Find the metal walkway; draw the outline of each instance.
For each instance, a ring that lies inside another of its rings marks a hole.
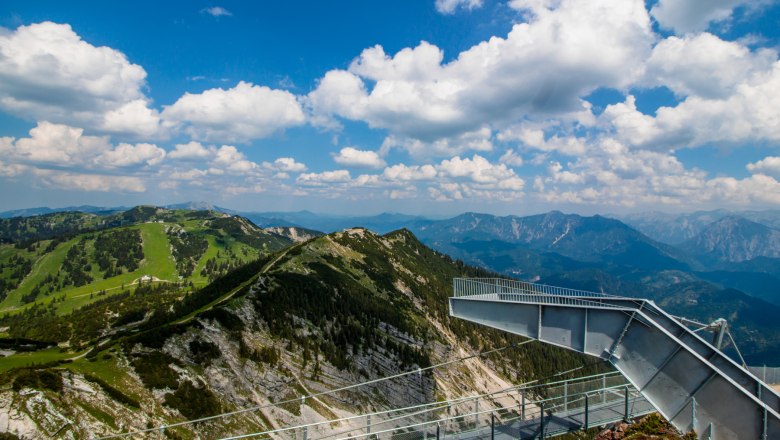
[[[685,432],[693,430],[702,438],[719,439],[780,439],[780,396],[773,390],[693,331],[655,305],[652,301],[527,283],[502,279],[454,279],[454,295],[450,300],[450,314],[456,317],[601,358],[613,364],[650,403],[677,428]]]
[[[656,411],[651,404],[617,372],[601,374],[540,384],[536,383],[520,385],[486,394],[429,403],[267,431],[228,437],[232,439],[254,438],[302,440],[317,439],[411,440],[426,439],[531,439],[554,436],[582,429],[633,418]]]

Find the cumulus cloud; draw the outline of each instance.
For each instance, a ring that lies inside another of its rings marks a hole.
[[[500,158],[499,162],[506,164],[510,166],[516,166],[518,167],[523,165],[524,161],[522,157],[516,151],[512,149],[508,149]]]
[[[334,170],[332,171],[326,171],[319,173],[307,173],[299,175],[296,180],[298,184],[316,186],[328,183],[342,183],[352,181],[350,174],[347,170]]]
[[[84,129],[43,121],[29,131],[30,137],[14,140],[7,137],[5,142],[0,142],[0,151],[6,160],[18,163],[51,167],[93,169],[155,165],[161,162],[166,155],[166,151],[153,144],[145,143],[134,144],[122,143],[116,146],[112,145],[108,136],[92,136],[84,135]]]
[[[134,176],[124,176],[93,174],[76,173],[45,169],[35,169],[34,173],[43,185],[55,189],[65,189],[92,192],[117,192],[121,193],[132,192],[146,192],[146,186],[141,178]]]
[[[146,83],[146,72],[141,66],[131,63],[121,51],[107,47],[96,47],[82,40],[69,25],[43,22],[20,27],[12,31],[0,32],[0,108],[10,113],[27,118],[73,124],[107,132],[119,132],[148,137],[157,135],[159,130],[159,117],[156,111],[148,107],[148,99],[142,91]]]
[[[462,9],[471,10],[477,8],[482,7],[483,3],[483,0],[435,0],[435,7],[438,12],[444,14],[453,14],[458,9]]]
[[[498,188],[519,191],[523,189],[524,185],[523,179],[519,178],[512,169],[508,168],[505,164],[493,164],[483,157],[475,154],[472,158],[466,158],[462,159],[457,156],[451,159],[442,161],[437,168],[442,175],[457,178],[466,178],[476,183],[498,184]]]
[[[195,140],[214,142],[244,142],[267,137],[275,132],[303,124],[305,120],[303,111],[295,96],[287,91],[273,89],[241,81],[231,89],[216,88],[207,90],[199,94],[186,93],[173,104],[164,108],[162,116],[166,125],[182,129]]]
[[[271,168],[283,172],[292,172],[299,173],[305,171],[307,168],[305,164],[298,162],[293,158],[289,157],[283,157],[275,160],[273,164],[269,164]]]
[[[712,177],[705,171],[696,168],[688,169],[672,153],[641,150],[635,150],[612,138],[601,138],[589,147],[589,154],[567,163],[551,162],[547,168],[547,175],[534,178],[534,197],[552,203],[563,203],[599,206],[627,207],[664,205],[681,207],[746,206],[753,204],[772,204],[780,201],[777,191],[780,186],[776,179],[765,174],[771,166],[773,161],[767,161],[766,166],[755,164],[752,170],[757,174],[743,179],[728,177]]]
[[[359,150],[353,147],[344,147],[333,157],[335,162],[345,166],[371,168],[381,168],[387,164],[377,153],[373,151]]]
[[[224,145],[217,149],[216,149],[212,165],[229,172],[243,174],[259,168],[257,164],[247,159],[245,155],[234,146]]]
[[[750,77],[771,70],[772,63],[778,58],[775,50],[763,49],[753,52],[745,46],[736,42],[725,41],[714,35],[706,33],[681,37],[672,36],[663,40],[656,45],[648,62],[644,80],[639,82],[651,86],[666,86],[680,96],[694,95],[710,99],[727,97],[735,92],[738,86]]]
[[[539,10],[532,21],[516,24],[506,38],[494,37],[459,54],[455,60],[443,65],[443,52],[436,46],[423,42],[416,47],[403,49],[393,56],[387,55],[381,46],[365,49],[347,70],[329,71],[306,100],[318,122],[325,123],[335,117],[366,121],[372,127],[388,129],[394,135],[428,142],[473,131],[495,122],[514,120],[525,116],[558,115],[582,110],[581,97],[600,87],[622,88],[629,85],[641,74],[643,61],[649,54],[654,39],[648,15],[641,0],[614,2],[599,0],[586,2],[563,0],[553,9]]]
[[[780,157],[774,156],[765,157],[765,158],[754,163],[749,163],[746,167],[749,171],[755,174],[765,174],[780,177]]]
[[[608,106],[599,119],[614,131],[618,139],[628,144],[647,149],[664,150],[688,147],[695,147],[710,144],[736,145],[747,142],[776,142],[780,140],[780,114],[776,108],[776,101],[780,93],[780,62],[776,61],[769,71],[754,75],[737,86],[733,94],[723,99],[690,96],[675,107],[662,107],[657,110],[655,118],[637,111],[634,96],[629,96],[625,102]]]
[[[181,160],[203,160],[212,157],[214,154],[214,148],[207,148],[197,141],[190,141],[189,143],[176,145],[174,150],[168,153],[169,158]]]
[[[462,154],[469,151],[492,151],[493,147],[492,136],[492,131],[486,126],[480,129],[449,137],[443,137],[430,142],[420,140],[408,137],[389,135],[383,142],[380,152],[385,155],[390,149],[401,149],[406,151],[412,156],[416,158],[421,158],[443,156],[450,156],[458,154]]]
[[[651,14],[663,28],[674,30],[677,34],[682,34],[706,30],[710,23],[722,21],[731,18],[734,9],[740,6],[751,4],[749,0],[660,0],[651,10]]]
[[[523,146],[529,149],[533,149],[548,152],[558,152],[562,154],[574,156],[583,154],[586,150],[586,144],[585,139],[576,137],[566,136],[561,137],[557,135],[546,136],[544,131],[545,130],[520,124],[501,131],[497,136],[500,141],[507,142],[518,142]]]
[[[385,168],[381,176],[387,180],[393,182],[431,180],[436,177],[438,173],[435,167],[429,164],[423,165],[415,165],[398,164]]]
[[[118,145],[113,149],[105,152],[96,159],[96,163],[102,165],[109,167],[124,167],[142,164],[151,165],[155,165],[161,162],[166,154],[165,150],[152,144],[144,143],[133,145],[123,143]]]

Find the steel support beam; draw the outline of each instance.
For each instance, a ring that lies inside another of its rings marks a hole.
[[[686,431],[692,427],[700,436],[715,439],[780,438],[780,396],[707,341],[662,310],[651,301],[555,288],[549,286],[537,287],[526,282],[514,292],[510,281],[501,284],[501,295],[481,288],[479,295],[460,295],[458,289],[474,281],[466,279],[456,286],[455,296],[450,299],[450,315],[466,320],[601,358],[611,363],[668,419],[679,429]]]

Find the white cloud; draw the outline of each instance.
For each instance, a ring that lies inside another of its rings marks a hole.
[[[210,89],[198,94],[186,93],[173,104],[164,108],[162,116],[166,125],[181,128],[195,140],[223,142],[243,142],[267,137],[275,132],[303,124],[305,120],[304,114],[295,96],[287,91],[271,89],[267,87],[255,85],[241,81],[233,88],[225,90],[220,88]]]
[[[733,94],[738,86],[753,75],[771,70],[771,66],[777,58],[777,54],[774,50],[764,49],[754,52],[737,42],[725,41],[714,35],[707,33],[681,37],[674,36],[664,39],[655,46],[647,64],[646,78],[640,82],[652,86],[666,86],[680,96],[696,95],[705,98],[724,98]]]
[[[534,196],[547,202],[601,206],[635,207],[640,206],[656,208],[660,205],[691,209],[731,206],[742,207],[758,204],[774,204],[780,202],[780,183],[765,174],[774,164],[773,159],[747,166],[757,174],[743,179],[728,177],[710,177],[707,172],[694,168],[689,170],[673,154],[641,150],[633,150],[612,138],[601,138],[588,148],[589,154],[565,165],[554,160],[548,167],[546,176],[537,176],[534,180]]]
[[[483,3],[483,0],[435,0],[435,7],[438,12],[444,14],[453,14],[458,9],[462,9],[471,10],[477,8],[482,7]]]
[[[410,155],[416,158],[447,156],[462,154],[468,151],[492,151],[493,147],[492,138],[492,131],[486,126],[480,129],[449,137],[444,137],[428,142],[408,137],[388,136],[383,142],[380,153],[385,155],[390,149],[397,148],[407,151]]]
[[[105,152],[95,160],[96,163],[108,167],[124,167],[142,164],[150,165],[155,165],[161,162],[166,155],[166,151],[152,144],[144,143],[133,145],[124,143],[117,145],[114,149]]]
[[[723,21],[731,18],[733,10],[742,5],[748,5],[755,0],[660,0],[651,10],[651,14],[663,28],[674,30],[677,34],[682,34],[706,30],[711,22]]]
[[[214,6],[207,8],[205,8],[201,11],[215,17],[228,16],[232,16],[233,14],[228,10],[223,7],[219,6]]]
[[[107,136],[89,136],[83,134],[83,129],[43,121],[29,131],[31,137],[0,143],[0,151],[7,160],[19,163],[65,168],[98,169],[144,165],[149,166],[159,164],[166,155],[165,150],[149,143],[130,144],[122,143],[114,147]]]
[[[96,47],[82,40],[69,25],[43,22],[20,27],[12,31],[0,32],[0,108],[15,115],[33,119],[68,123],[103,131],[128,133],[148,137],[158,135],[159,121],[156,111],[148,108],[148,99],[142,91],[146,84],[146,72],[141,66],[131,63],[121,51],[107,47]]]
[[[117,192],[121,193],[134,192],[146,192],[146,186],[141,178],[133,176],[123,176],[92,174],[86,174],[44,169],[37,169],[33,172],[45,186],[56,189],[65,189],[92,192]]]
[[[174,150],[168,153],[169,158],[182,160],[203,160],[214,156],[216,150],[204,147],[202,144],[196,141],[190,141],[189,143],[176,145]]]
[[[340,150],[339,153],[334,155],[334,161],[342,165],[355,167],[376,168],[382,168],[387,164],[377,153],[373,151],[359,150],[353,147],[345,147]]]
[[[0,160],[0,176],[5,177],[14,177],[19,175],[28,170],[27,166],[19,164],[7,164]]]
[[[748,142],[780,142],[780,114],[777,110],[777,98],[780,94],[780,62],[775,62],[771,70],[750,77],[736,87],[734,94],[722,99],[712,99],[690,96],[675,107],[662,107],[657,110],[655,118],[638,112],[633,96],[629,96],[625,102],[608,106],[600,118],[601,122],[614,130],[618,139],[625,143],[641,148],[664,150],[705,145],[711,143],[727,145],[739,145]]]
[[[584,154],[586,150],[586,144],[585,139],[576,137],[552,135],[546,138],[544,130],[520,124],[508,128],[500,132],[497,137],[500,141],[507,142],[515,141],[528,148],[548,152],[558,152],[565,155],[575,156]]]
[[[641,0],[614,2],[603,0],[586,1],[563,0],[553,9],[540,10],[531,22],[516,24],[506,38],[494,37],[459,54],[455,60],[443,65],[443,51],[424,41],[414,48],[406,48],[391,57],[379,46],[366,49],[350,66],[348,71],[339,70],[328,72],[306,99],[318,123],[332,122],[333,116],[366,121],[371,127],[388,129],[394,136],[429,142],[474,131],[484,126],[528,116],[562,115],[582,111],[581,97],[600,87],[621,88],[628,86],[642,73],[643,62],[649,54],[654,39],[648,15]],[[370,89],[364,79],[374,84]]]
[[[251,161],[247,160],[245,155],[239,151],[235,146],[225,145],[216,150],[212,165],[220,169],[239,174],[245,174],[258,168],[257,164]]]
[[[749,171],[755,174],[766,174],[774,176],[780,177],[780,157],[774,156],[765,157],[765,158],[754,163],[749,163],[746,167]]]
[[[139,137],[148,138],[164,137],[166,135],[161,130],[161,122],[159,113],[156,109],[149,108],[146,101],[140,99],[136,99],[125,104],[115,109],[107,111],[104,116],[102,125],[98,126],[97,129],[107,132],[116,133],[132,133]]]
[[[492,188],[515,191],[521,191],[524,187],[525,181],[517,176],[513,170],[509,168],[504,164],[492,164],[486,159],[476,154],[471,158],[462,159],[457,156],[451,159],[442,161],[437,167],[440,175],[455,178],[465,178],[477,184],[482,184],[485,189]]]
[[[384,169],[382,175],[385,179],[392,182],[407,181],[431,180],[437,176],[437,171],[435,167],[431,165],[424,165],[420,166],[414,165],[397,164]]]
[[[175,171],[166,173],[166,177],[177,180],[191,180],[203,178],[208,175],[208,171],[199,169],[192,169],[185,171]]]
[[[15,143],[6,145],[4,155],[6,159],[13,158],[17,162],[47,164],[62,166],[74,166],[85,165],[111,148],[110,141],[107,136],[83,136],[83,129],[43,121],[29,131],[30,137],[18,139]]]
[[[523,158],[516,151],[512,149],[508,149],[500,158],[499,162],[506,164],[510,166],[522,166],[524,162]]]
[[[271,166],[271,168],[284,172],[292,172],[299,173],[305,171],[307,168],[305,164],[298,162],[293,158],[289,157],[283,157],[275,160]]]
[[[346,170],[336,170],[332,171],[326,171],[319,173],[307,173],[299,175],[297,179],[296,178],[297,183],[304,185],[311,185],[315,186],[327,183],[343,183],[351,181],[350,173]]]

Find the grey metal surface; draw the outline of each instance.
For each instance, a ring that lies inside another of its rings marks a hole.
[[[652,301],[514,282],[499,282],[494,279],[457,279],[454,283],[454,295],[450,300],[450,312],[453,316],[598,357],[610,362],[668,419],[681,431],[695,430],[701,438],[724,439],[757,439],[780,438],[780,395],[677,320],[655,305]]]

